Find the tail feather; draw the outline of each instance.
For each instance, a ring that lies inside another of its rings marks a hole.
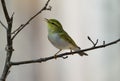
[[[83,55],[88,56],[88,54],[83,52],[79,52],[81,53],[77,53],[81,56],[85,56]],[[78,48],[75,48],[74,51],[79,51],[80,50],[79,46]]]

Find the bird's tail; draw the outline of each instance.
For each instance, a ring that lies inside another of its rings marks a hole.
[[[79,52],[81,53],[77,53],[81,56],[85,56],[83,55],[88,56],[88,54],[83,52]],[[78,48],[75,48],[74,51],[79,51],[80,50],[79,46]]]

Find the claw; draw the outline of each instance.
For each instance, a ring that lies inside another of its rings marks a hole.
[[[57,59],[57,54],[61,51],[63,50],[61,48],[54,56],[55,59]]]
[[[54,55],[55,61],[57,58],[57,54]]]

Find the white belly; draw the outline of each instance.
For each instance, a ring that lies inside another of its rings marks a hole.
[[[56,33],[49,35],[48,36],[49,41],[57,48],[60,49],[70,49],[72,47],[70,43],[61,38],[60,37],[57,33],[55,34]]]

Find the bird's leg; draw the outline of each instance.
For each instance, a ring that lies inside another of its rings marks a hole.
[[[62,49],[58,49],[60,50],[54,55],[55,60],[57,58],[57,54],[61,51],[62,51]]]
[[[70,52],[72,52],[72,49],[70,47]],[[73,55],[73,54],[72,53],[72,55]]]

